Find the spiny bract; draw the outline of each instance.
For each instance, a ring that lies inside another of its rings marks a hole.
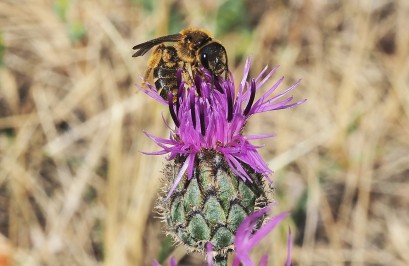
[[[239,225],[248,214],[267,205],[270,201],[262,181],[263,176],[243,164],[254,182],[245,182],[232,172],[223,155],[213,150],[204,150],[196,156],[193,178],[188,180],[186,173],[168,200],[163,197],[159,199],[158,207],[167,225],[168,232],[177,242],[185,244],[193,251],[204,252],[206,248],[206,243],[210,241],[215,251],[222,256],[227,255],[227,252],[234,250],[233,244],[234,236]],[[185,158],[179,156],[165,167],[165,177],[169,180],[162,191],[168,192],[169,188],[184,162]]]

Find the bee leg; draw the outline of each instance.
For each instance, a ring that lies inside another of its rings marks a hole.
[[[229,73],[230,75],[229,70],[227,67],[224,71],[225,73],[225,78],[223,79],[228,80],[229,78]]]
[[[203,77],[203,74],[201,70],[197,65],[189,64],[189,68],[187,68],[185,76],[186,74],[185,80],[187,80],[189,85],[195,85],[194,82],[194,80],[197,75],[201,77]]]
[[[150,76],[152,71],[152,68],[148,68],[145,70],[144,79],[144,84],[146,83]]]
[[[173,88],[172,91],[172,95],[173,103],[176,103],[178,98],[178,92],[179,88],[175,87],[177,88]]]

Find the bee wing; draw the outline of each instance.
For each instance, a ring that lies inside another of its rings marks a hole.
[[[182,36],[179,32],[178,34],[174,34],[160,37],[143,43],[136,45],[133,48],[133,50],[137,50],[133,55],[132,57],[136,57],[141,56],[143,55],[153,47],[164,42],[175,42],[179,41],[182,37]]]

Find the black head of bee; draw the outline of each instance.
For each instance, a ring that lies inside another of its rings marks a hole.
[[[211,42],[200,49],[199,52],[200,62],[202,66],[216,76],[220,76],[223,72],[228,71],[228,67],[227,56],[225,48],[221,44],[217,42]]]

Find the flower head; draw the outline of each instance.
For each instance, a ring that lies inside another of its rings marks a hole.
[[[188,179],[192,178],[193,169],[196,156],[202,150],[214,150],[222,154],[230,167],[235,174],[245,181],[253,182],[243,166],[244,163],[268,179],[272,172],[268,167],[257,151],[260,147],[252,144],[251,140],[271,137],[274,135],[244,135],[244,128],[249,118],[258,113],[289,108],[301,104],[306,100],[292,102],[293,96],[285,98],[284,96],[298,85],[300,80],[286,90],[272,97],[271,95],[283,81],[284,77],[279,80],[256,100],[255,95],[277,69],[277,66],[264,76],[267,69],[266,66],[257,78],[247,82],[251,61],[247,60],[245,66],[244,74],[236,95],[233,78],[228,79],[216,78],[205,72],[204,76],[196,75],[193,85],[185,89],[186,84],[179,79],[180,85],[179,94],[175,104],[170,93],[168,103],[161,98],[155,87],[148,85],[150,89],[144,92],[162,103],[167,104],[176,127],[171,130],[170,139],[158,138],[145,132],[145,134],[161,147],[161,151],[146,154],[156,155],[169,154],[167,160],[172,160],[181,155],[186,158],[168,194],[167,199],[171,195],[184,174],[187,172]]]

